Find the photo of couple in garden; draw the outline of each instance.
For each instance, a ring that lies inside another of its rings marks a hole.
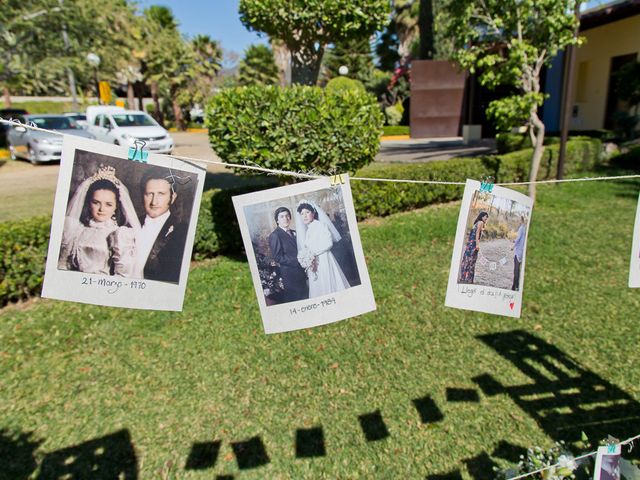
[[[322,190],[308,194],[281,199],[245,208],[250,225],[251,236],[267,306],[318,297],[341,291],[361,283],[356,264],[341,192],[339,188]]]
[[[466,185],[459,214],[445,304],[450,307],[502,315],[519,318],[521,312],[526,254],[526,246],[533,203],[531,198],[519,192],[505,188],[468,179]]]
[[[281,332],[326,324],[375,310],[375,302],[360,240],[348,178],[345,174],[345,183],[332,185],[329,177],[233,197],[240,228],[266,333]]]
[[[157,164],[150,159],[146,162],[128,160],[124,149],[94,142],[67,139],[63,152],[70,161],[63,157],[63,166],[58,190],[52,231],[59,231],[59,243],[50,245],[50,256],[56,260],[54,270],[48,262],[47,275],[61,280],[67,272],[77,272],[104,277],[100,285],[130,285],[125,279],[163,283],[170,292],[172,286],[185,286],[198,212],[194,205],[201,193],[202,183],[197,168],[174,159],[159,159]],[[84,290],[65,291],[64,296],[72,300],[84,301]],[[56,290],[45,277],[45,291]],[[85,281],[92,286],[100,279],[85,277]],[[93,292],[86,300],[96,299]]]
[[[516,291],[521,290],[521,274],[524,257],[528,223],[531,209],[515,200],[476,190],[473,195],[467,218],[465,240],[460,263],[458,283],[481,285]]]

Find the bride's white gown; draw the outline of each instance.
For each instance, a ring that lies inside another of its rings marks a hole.
[[[330,249],[333,247],[333,239],[331,233],[326,225],[316,220],[307,225],[307,229],[305,239],[305,247],[317,257],[317,269],[315,273],[308,269],[309,285],[309,298],[317,297],[344,290],[350,287],[348,282]]]

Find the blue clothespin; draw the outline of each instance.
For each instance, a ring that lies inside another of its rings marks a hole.
[[[146,146],[146,142],[142,140],[136,139],[134,142],[134,146],[129,147],[128,154],[128,160],[138,161],[143,163],[147,163],[148,151],[143,150]]]
[[[494,178],[491,176],[484,178],[481,182],[480,188],[480,192],[484,192],[491,193],[493,189],[494,185],[493,180],[494,182]]]
[[[608,447],[608,453],[613,454],[615,453],[616,448],[616,444],[610,444],[606,447]]]

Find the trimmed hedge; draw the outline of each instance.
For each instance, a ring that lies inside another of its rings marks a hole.
[[[17,301],[39,293],[43,280],[51,221],[49,217],[34,217],[23,221],[7,222],[0,223],[0,306],[12,301]]]
[[[317,87],[303,86],[281,87],[257,85],[223,90],[214,96],[207,108],[205,124],[208,128],[211,146],[216,153],[227,161],[289,171],[316,171],[325,174],[333,170],[352,172],[373,161],[379,149],[379,137],[382,131],[383,115],[374,96],[364,91],[352,90],[332,91]],[[236,169],[243,174],[260,174],[252,170]]]
[[[0,223],[0,306],[38,294],[42,284],[50,225],[49,217],[37,217],[29,220]],[[357,172],[358,177],[418,179],[422,180],[463,181],[467,178],[479,179],[488,175],[495,176],[496,182],[527,181],[531,150],[524,150],[503,155],[478,158],[466,158],[417,164],[381,164],[371,165]],[[463,191],[462,186],[353,181],[352,188],[357,219],[381,216],[422,207],[431,204],[461,199]],[[233,196],[268,188],[276,184],[251,186],[225,190],[213,189],[203,193],[194,245],[193,258],[199,260],[212,257],[218,254],[238,254],[242,252],[242,242],[232,201]],[[601,161],[601,142],[596,139],[571,140],[567,145],[566,174],[592,169]],[[552,178],[556,174],[558,151],[558,145],[546,147],[538,179]]]

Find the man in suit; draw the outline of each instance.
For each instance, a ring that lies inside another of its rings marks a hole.
[[[275,211],[274,216],[277,226],[275,230],[269,235],[269,244],[273,258],[278,264],[280,268],[280,272],[284,287],[284,291],[282,295],[282,303],[290,302],[308,298],[308,290],[306,273],[297,260],[298,250],[295,230],[290,228],[291,222],[291,211],[285,207],[280,207]]]
[[[176,215],[172,215],[171,208],[177,198],[176,185],[172,175],[162,169],[154,169],[144,177],[141,185],[142,189],[144,207],[146,215],[139,220],[142,226],[141,234],[137,244],[137,259],[138,271],[143,270],[144,279],[175,283],[179,283],[181,269],[188,228]]]

